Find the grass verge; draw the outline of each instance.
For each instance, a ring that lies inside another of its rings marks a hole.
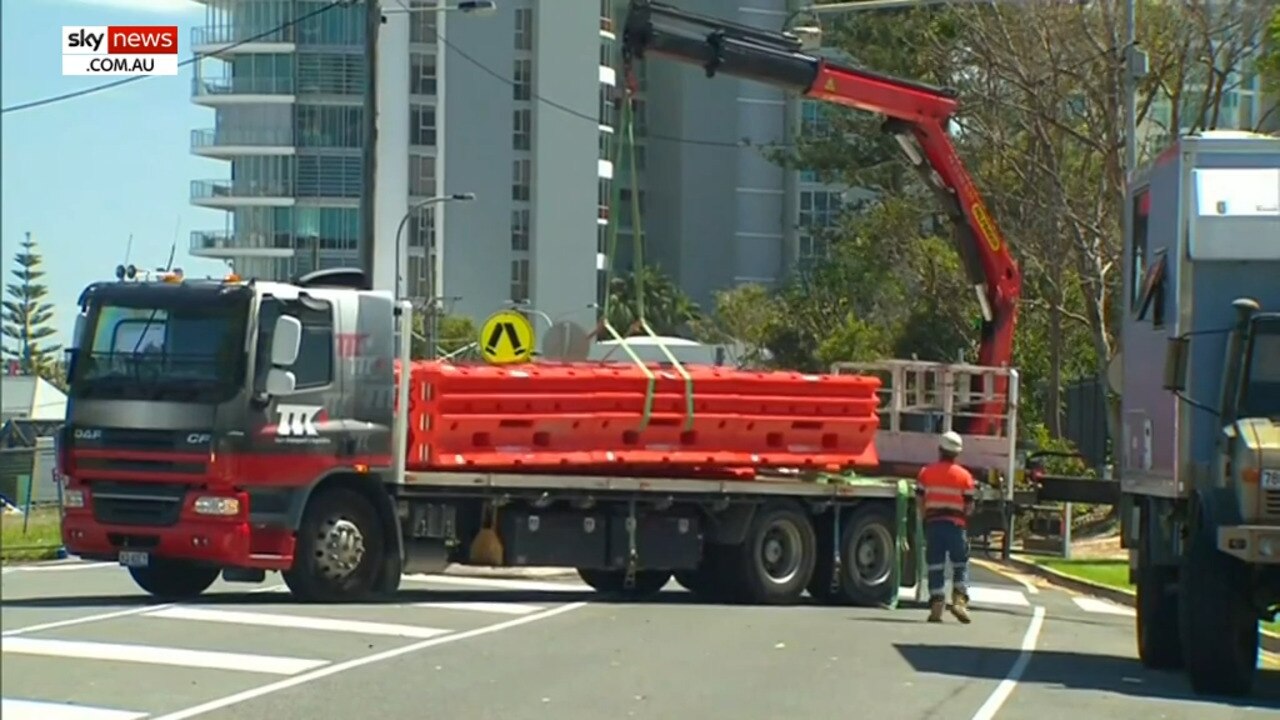
[[[0,515],[0,559],[4,562],[41,560],[55,558],[61,545],[60,510],[56,508],[36,508],[32,510],[24,528],[24,516],[20,514],[8,514]]]
[[[1129,567],[1127,559],[1107,560],[1069,560],[1042,558],[1034,560],[1037,564],[1060,573],[1099,584],[1132,592],[1135,588],[1128,580]],[[1271,633],[1280,634],[1280,621],[1262,623],[1263,628]]]

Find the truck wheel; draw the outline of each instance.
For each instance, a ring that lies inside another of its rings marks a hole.
[[[1177,580],[1176,568],[1158,566],[1152,562],[1149,545],[1152,541],[1144,529],[1139,543],[1136,591],[1136,628],[1139,656],[1144,666],[1151,669],[1164,670],[1178,669],[1182,667],[1182,651],[1178,615],[1178,595],[1170,590]]]
[[[1239,696],[1250,693],[1256,671],[1259,646],[1259,618],[1249,603],[1243,588],[1236,560],[1218,551],[1209,533],[1201,530],[1193,533],[1180,575],[1178,604],[1184,664],[1192,687],[1199,694]]]
[[[777,502],[764,505],[755,513],[744,542],[735,548],[732,563],[726,570],[732,593],[741,601],[760,604],[792,604],[799,600],[812,578],[816,557],[816,540],[813,525],[804,510],[794,503]]]
[[[895,533],[893,517],[885,508],[874,504],[865,504],[855,510],[843,528],[841,545],[842,563],[840,595],[842,599],[854,605],[867,606],[880,606],[889,603],[894,596]]]
[[[351,602],[366,599],[374,592],[385,551],[384,535],[375,510],[366,498],[357,492],[345,489],[324,490],[311,499],[304,512],[298,538],[293,567],[281,574],[295,597],[302,602]]]
[[[129,568],[129,572],[137,585],[150,594],[158,598],[170,600],[183,600],[198,597],[213,584],[221,571],[217,568],[186,561],[152,558],[150,566],[143,568]]]
[[[669,571],[655,570],[640,570],[635,573],[633,587],[629,590],[625,588],[625,570],[578,568],[578,574],[584,582],[598,592],[612,594],[618,594],[628,598],[642,598],[656,594],[665,586],[672,576]]]

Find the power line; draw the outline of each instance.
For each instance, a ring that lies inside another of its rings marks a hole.
[[[330,3],[266,31],[246,38],[221,48],[215,52],[202,54],[198,53],[189,58],[178,63],[178,67],[190,65],[204,59],[271,36],[303,22],[319,16],[339,6],[350,5],[353,0],[335,0]],[[79,90],[3,108],[0,112],[5,114],[49,105],[101,92],[153,77],[149,75],[136,75]]]

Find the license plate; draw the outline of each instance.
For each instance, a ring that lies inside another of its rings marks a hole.
[[[145,552],[135,551],[123,551],[119,553],[119,562],[122,566],[134,568],[142,568],[149,566],[149,554]]]
[[[1280,470],[1271,469],[1261,471],[1261,477],[1260,484],[1263,489],[1274,490],[1280,490]]]

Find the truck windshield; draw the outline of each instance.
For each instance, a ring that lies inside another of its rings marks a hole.
[[[1244,417],[1266,417],[1280,419],[1280,316],[1256,319],[1251,345],[1246,381],[1240,415]]]
[[[204,297],[168,293],[164,296],[131,297],[126,300],[111,298],[91,300],[75,360],[70,384],[71,396],[83,398],[219,402],[231,398],[243,384],[246,363],[245,338],[249,304],[247,295],[212,295]]]

